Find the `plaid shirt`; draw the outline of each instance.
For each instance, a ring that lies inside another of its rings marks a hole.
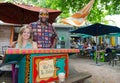
[[[38,45],[38,48],[51,48],[53,44],[54,39],[57,38],[57,35],[55,30],[52,26],[51,24],[47,23],[46,22],[46,26],[42,26],[40,21],[36,21],[38,22],[34,22],[30,24],[31,27],[33,31],[33,41],[36,41]]]

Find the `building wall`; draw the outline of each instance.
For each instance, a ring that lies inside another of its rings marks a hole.
[[[70,48],[70,32],[69,32],[72,27],[70,26],[57,25],[53,25],[55,28],[57,32],[59,38],[62,37],[64,37],[65,43],[65,48]]]
[[[0,55],[2,52],[2,46],[9,46],[10,44],[10,38],[11,30],[9,29],[12,29],[6,26],[0,26]]]

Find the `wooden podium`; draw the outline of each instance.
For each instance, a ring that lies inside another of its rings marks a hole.
[[[20,72],[18,76],[18,83],[48,83],[54,81],[58,81],[58,74],[62,72],[66,74],[65,75],[66,79],[68,76],[68,54],[71,53],[75,53],[79,52],[79,49],[15,49],[11,48],[13,49],[7,49],[5,55],[5,59],[4,57],[3,64],[4,64],[8,63],[13,64],[19,63],[19,72]],[[22,59],[25,61],[25,64],[21,63]],[[14,77],[13,80],[15,79]]]

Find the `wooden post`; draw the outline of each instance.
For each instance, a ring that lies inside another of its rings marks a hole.
[[[12,44],[14,35],[14,27],[11,27],[11,31],[10,38],[10,44]]]

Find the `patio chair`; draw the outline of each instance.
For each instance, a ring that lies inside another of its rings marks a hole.
[[[0,55],[0,60],[2,60],[2,56],[3,58],[5,54],[5,50],[9,48],[11,46],[2,46],[2,55]]]
[[[5,50],[9,48],[9,46],[2,46],[2,55],[0,55],[1,59],[0,57],[1,62],[3,58],[5,54]],[[0,68],[1,66],[0,72],[0,76],[3,75],[6,70],[3,70],[6,68],[2,68],[3,64],[1,63],[0,64]]]
[[[11,46],[2,46],[2,53],[4,56],[6,49],[7,49]]]
[[[119,57],[118,56],[114,56],[116,57],[113,59],[113,66],[116,65],[117,65],[117,61],[119,61]]]
[[[117,65],[117,61],[120,61],[120,50],[116,50],[115,52],[115,56],[113,60],[113,66],[116,65]]]
[[[108,55],[110,55],[109,58],[109,65],[112,65],[112,66],[116,65],[116,59],[117,61],[116,53],[117,52],[113,51]],[[113,64],[111,64],[111,63],[112,63]]]

